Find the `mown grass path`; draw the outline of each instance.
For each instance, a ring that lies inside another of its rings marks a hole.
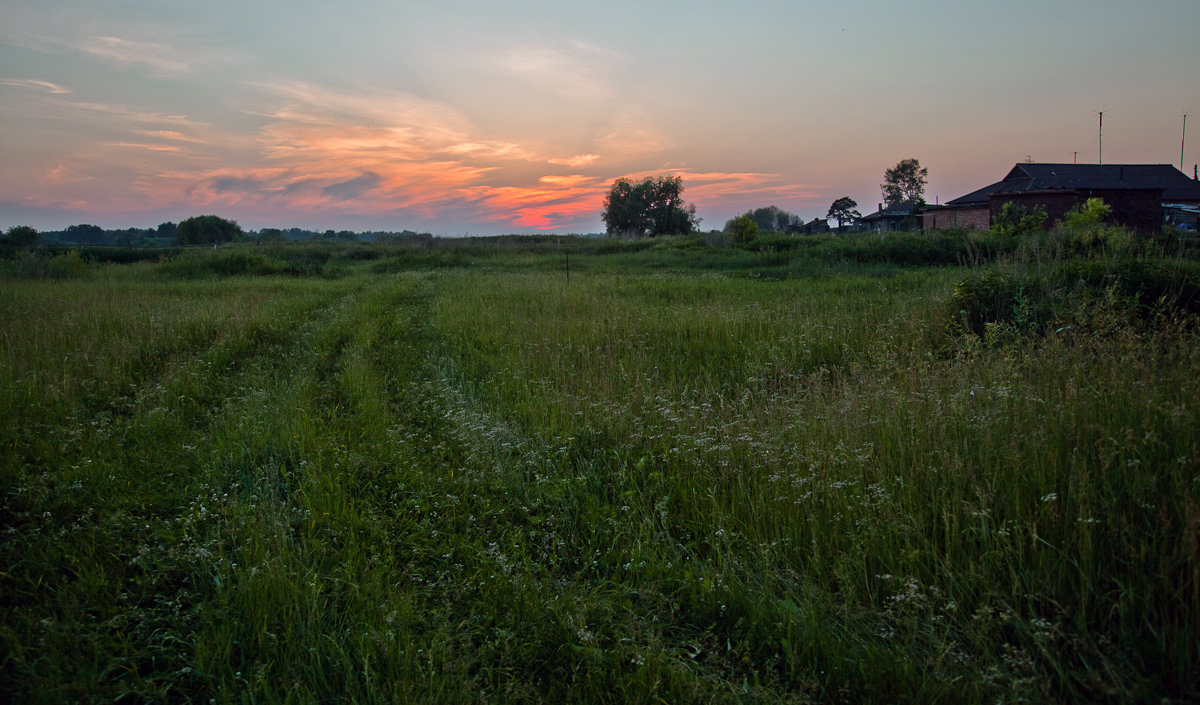
[[[558,276],[456,271],[306,280],[259,278],[157,283],[144,273],[75,282],[6,283],[0,291],[1,387],[0,692],[23,701],[372,702],[537,701],[656,702],[1143,700],[1195,693],[1200,578],[1196,372],[1200,370],[1194,329],[1091,330],[1004,348],[946,347],[937,307],[950,287],[944,272],[761,283],[707,276],[598,274],[564,283]]]

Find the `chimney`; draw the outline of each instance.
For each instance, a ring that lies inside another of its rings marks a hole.
[[[881,213],[883,210],[883,203],[879,203],[878,205],[878,209]]]
[[[1200,169],[1200,165],[1194,165],[1194,180],[1200,180],[1200,173],[1198,173],[1198,169]]]

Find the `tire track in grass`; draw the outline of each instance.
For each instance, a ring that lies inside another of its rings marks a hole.
[[[5,500],[5,514],[19,521],[8,524],[1,550],[12,567],[2,577],[7,596],[4,679],[16,693],[60,692],[104,700],[124,692],[165,693],[161,670],[185,662],[183,638],[196,597],[188,591],[188,563],[208,558],[201,553],[184,557],[173,528],[185,513],[182,500],[201,468],[196,438],[226,402],[226,398],[257,359],[279,355],[288,348],[288,318],[273,325],[250,325],[184,357],[143,383],[138,395],[109,407],[87,405],[56,428],[60,441],[17,450],[15,460],[23,465]],[[320,296],[287,311],[293,323],[319,313]]]

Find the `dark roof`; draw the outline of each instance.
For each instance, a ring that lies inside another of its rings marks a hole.
[[[1180,201],[1200,201],[1200,182],[1188,177],[1173,166],[1168,164],[1144,165],[1115,164],[1107,165],[1022,163],[1014,166],[1003,180],[946,203],[949,206],[985,205],[992,194],[1065,189],[1164,189],[1162,198],[1165,202]]]
[[[876,220],[884,218],[902,218],[916,214],[917,210],[912,203],[899,203],[886,206],[880,210],[862,217],[861,220]]]
[[[990,195],[1005,185],[1006,181],[1000,181],[973,192],[952,200],[942,205],[953,207],[969,207],[973,206],[984,207],[988,207]]]

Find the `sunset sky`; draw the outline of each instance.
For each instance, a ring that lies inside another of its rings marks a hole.
[[[239,221],[243,227],[430,231],[441,235],[602,231],[601,200],[616,177],[678,173],[707,230],[748,209],[773,204],[809,219],[824,216],[834,198],[849,195],[864,214],[876,209],[884,170],[911,156],[929,169],[928,201],[945,201],[997,180],[1018,161],[1097,162],[1097,111],[1104,111],[1104,162],[1179,164],[1184,112],[1189,112],[1185,172],[1200,160],[1200,4],[1197,0],[948,2],[653,1],[563,2],[230,0],[3,0],[0,10],[0,229],[25,223],[46,231],[78,223],[141,228],[208,212]]]

